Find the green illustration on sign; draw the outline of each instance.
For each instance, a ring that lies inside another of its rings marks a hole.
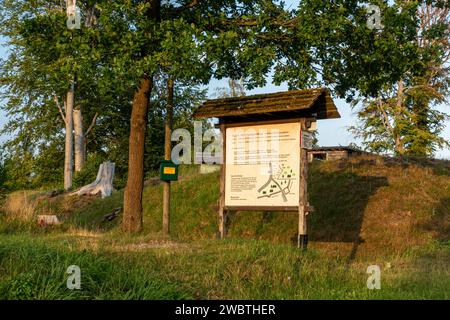
[[[266,183],[257,190],[259,194],[258,199],[265,198],[271,198],[281,196],[284,202],[288,202],[288,195],[293,194],[291,190],[294,180],[296,180],[296,174],[293,169],[289,166],[284,164],[278,165],[278,170],[275,174],[273,168],[274,164],[270,163],[269,173],[269,177]]]

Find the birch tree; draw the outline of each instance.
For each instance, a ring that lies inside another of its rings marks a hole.
[[[82,170],[86,157],[86,133],[91,131],[98,116],[93,117],[91,126],[84,124],[81,105],[96,95],[98,76],[95,71],[100,55],[97,47],[99,30],[92,27],[95,22],[95,17],[87,15],[85,20],[90,24],[82,30],[69,30],[66,23],[68,15],[74,10],[63,1],[15,1],[1,0],[2,13],[0,17],[2,23],[1,34],[7,38],[11,53],[1,66],[2,74],[2,85],[5,89],[4,97],[8,102],[5,108],[11,117],[11,126],[7,126],[6,130],[14,131],[23,130],[19,125],[26,123],[27,117],[33,116],[45,123],[53,118],[44,119],[40,116],[46,114],[46,108],[52,108],[60,114],[65,133],[64,188],[69,190],[72,186],[74,163],[76,172]],[[76,2],[90,13],[93,4],[89,1]],[[17,118],[18,110],[23,110],[26,118]]]

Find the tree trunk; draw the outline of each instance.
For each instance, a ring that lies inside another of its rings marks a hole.
[[[82,106],[77,106],[73,113],[74,128],[75,148],[75,172],[80,172],[83,168],[85,164],[86,159],[85,146],[85,136],[83,128],[83,123]]]
[[[169,78],[167,88],[168,92],[167,101],[167,111],[165,125],[165,160],[171,160],[171,146],[172,124],[173,119],[174,97],[174,82],[172,78]],[[170,181],[164,181],[163,184],[163,234],[167,237],[170,233]]]
[[[128,179],[124,197],[124,212],[122,229],[126,232],[131,233],[142,231],[143,224],[142,209],[142,200],[144,181],[144,157],[145,137],[147,125],[149,101],[153,83],[151,78],[146,76],[142,81],[138,90],[134,95],[131,119],[131,126],[129,144],[129,158]]]
[[[67,94],[66,105],[66,114],[65,118],[66,122],[66,126],[65,155],[64,178],[64,189],[68,190],[72,188],[73,176],[73,119],[74,97],[75,94],[74,89],[74,83],[72,83],[70,89]]]
[[[395,149],[395,153],[400,156],[403,156],[405,152],[400,130],[398,122],[399,122],[399,120],[395,120],[396,124],[394,130]],[[404,88],[403,79],[398,80],[397,97],[397,103],[396,118],[399,118],[398,119],[402,116],[402,112],[404,99]]]
[[[398,133],[397,133],[395,137],[395,150],[397,155],[399,156],[403,156],[405,152],[404,151],[403,143],[402,142],[400,137]]]
[[[420,134],[413,135],[415,136],[409,147],[409,152],[415,156],[425,157],[429,156],[430,151],[432,148],[432,140],[431,136],[433,136],[432,130],[430,125],[428,122],[428,117],[430,112],[429,105],[428,97],[424,94],[420,94],[415,97],[412,107],[413,119],[413,124],[415,128]]]
[[[145,75],[142,80],[139,89],[134,95],[131,119],[131,124],[129,146],[128,180],[124,196],[124,213],[122,225],[122,230],[129,233],[140,232],[143,227],[142,204],[142,199],[144,183],[144,161],[145,137],[147,125],[149,101],[151,92],[153,85],[153,80],[151,76]],[[160,14],[161,0],[146,0],[145,2],[148,6],[146,12],[148,20],[160,21]],[[141,57],[148,56],[148,47],[142,47]]]

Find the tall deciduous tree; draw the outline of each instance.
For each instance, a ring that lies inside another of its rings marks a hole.
[[[30,156],[26,158],[29,163],[21,168],[30,168],[30,174],[37,186],[48,183],[57,184],[63,176],[64,158],[64,138],[70,130],[64,130],[67,104],[67,94],[73,75],[77,73],[73,118],[75,171],[81,170],[88,149],[95,163],[109,159],[116,162],[119,188],[129,166],[123,154],[128,152],[128,143],[124,143],[124,136],[129,134],[129,121],[135,81],[133,74],[141,74],[144,61],[135,62],[140,49],[126,44],[133,32],[133,20],[125,2],[95,1],[77,0],[77,5],[81,7],[82,21],[81,30],[67,30],[64,1],[14,1],[2,0],[0,4],[2,9],[0,16],[2,23],[1,32],[6,38],[10,52],[8,58],[1,62],[1,75],[2,95],[6,103],[2,107],[9,116],[9,122],[1,131],[12,135],[7,145],[8,153],[24,156],[23,148],[16,148],[26,140]],[[179,107],[175,113],[175,121],[182,119],[187,127],[191,107],[205,96],[203,91],[184,81],[176,90],[176,102]],[[153,169],[165,151],[157,146],[158,138],[163,129],[156,125],[150,129],[151,136],[146,140],[145,169]],[[158,124],[164,116],[165,105],[160,102],[165,99],[154,89],[153,96],[154,107],[151,114],[151,125]],[[181,38],[176,35],[187,23],[181,24],[177,27],[171,27],[172,40],[164,42],[167,48],[176,47]],[[88,172],[74,174],[77,181],[90,179]],[[172,60],[189,55],[191,50],[172,54]],[[184,41],[188,38],[188,32],[184,32]],[[95,171],[90,164],[86,170]],[[143,39],[150,43],[155,39]],[[169,61],[166,56],[164,66]],[[160,85],[157,78],[155,84]]]
[[[42,120],[45,114],[58,114],[57,105],[65,127],[66,142],[65,155],[64,185],[67,190],[72,186],[73,166],[73,138],[74,120],[73,115],[76,104],[76,99],[80,101],[95,94],[93,89],[75,95],[79,87],[90,88],[97,88],[94,84],[98,77],[91,77],[97,73],[93,72],[99,59],[97,42],[98,30],[91,29],[75,30],[68,30],[66,23],[66,10],[64,1],[15,1],[3,0],[0,4],[2,8],[1,21],[1,34],[7,38],[10,51],[10,56],[1,64],[1,84],[6,88],[3,96],[7,101],[6,109],[11,117],[9,131],[25,130],[22,125],[26,123],[23,118],[17,117],[17,112],[23,111],[27,119],[35,117],[48,125],[48,120]],[[77,1],[81,7],[89,7],[91,1]],[[47,111],[46,107],[52,104],[54,111]],[[76,123],[77,130],[84,124]],[[78,148],[74,151],[84,151]],[[77,74],[77,81],[73,80]],[[75,120],[81,119],[77,116]]]
[[[124,207],[123,230],[127,232],[136,232],[142,230],[142,197],[144,173],[144,142],[150,93],[153,87],[153,76],[158,70],[162,70],[177,79],[191,78],[206,83],[213,73],[219,77],[230,76],[234,78],[246,77],[248,86],[265,83],[265,74],[270,70],[275,54],[274,46],[258,47],[256,33],[263,33],[265,28],[270,27],[270,23],[264,20],[273,21],[284,18],[284,10],[270,1],[179,1],[163,2],[155,0],[117,3],[106,16],[110,21],[109,26],[117,30],[115,40],[111,43],[116,43],[113,67],[118,73],[132,78],[136,87],[133,101],[129,147],[129,163],[128,180],[124,198]]]
[[[424,2],[412,13],[417,19],[417,27],[413,42],[416,46],[417,59],[411,62],[398,81],[379,90],[377,98],[364,99],[362,107],[358,113],[361,123],[360,127],[354,127],[353,131],[363,139],[367,148],[376,152],[392,152],[399,155],[431,156],[438,148],[448,145],[447,141],[440,136],[445,126],[445,122],[448,117],[446,113],[438,111],[435,106],[447,102],[449,90],[448,65],[450,53],[449,37],[450,24],[449,7]]]

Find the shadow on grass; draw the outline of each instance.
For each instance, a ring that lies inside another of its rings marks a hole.
[[[430,219],[416,226],[419,230],[423,230],[425,231],[432,232],[435,239],[442,242],[446,242],[450,241],[450,197],[446,197],[441,199],[438,205],[433,209],[433,213]]]
[[[115,228],[120,224],[122,217],[121,213],[111,220],[107,219],[109,215],[116,210],[122,208],[123,204],[123,191],[115,191],[111,197],[103,199],[100,198],[96,199],[88,205],[80,208],[71,213],[64,218],[64,224],[91,231],[103,231],[101,232],[109,231]]]
[[[349,162],[342,161],[338,164],[342,167],[346,167],[350,163],[355,168],[360,168],[370,166],[376,167],[383,166],[390,168],[396,168],[407,169],[413,166],[418,168],[429,169],[433,172],[434,175],[441,176],[450,176],[450,161],[446,160],[434,159],[422,157],[413,156],[393,157],[373,155],[369,155],[367,156],[355,157]]]
[[[388,186],[388,181],[386,177],[378,176],[361,176],[352,172],[347,168],[342,168],[337,171],[329,172],[321,170],[316,170],[310,178],[309,185],[310,204],[315,207],[315,211],[309,218],[309,236],[310,240],[320,242],[348,242],[353,243],[353,248],[349,258],[349,262],[353,261],[356,255],[359,244],[364,242],[360,235],[366,207],[371,196],[375,194],[379,188]]]
[[[382,157],[385,166],[390,167],[401,167],[404,169],[411,167],[409,166],[414,166],[431,169],[435,175],[442,176],[450,176],[450,161],[445,160],[433,159],[421,157],[392,157],[394,158],[386,157]]]

